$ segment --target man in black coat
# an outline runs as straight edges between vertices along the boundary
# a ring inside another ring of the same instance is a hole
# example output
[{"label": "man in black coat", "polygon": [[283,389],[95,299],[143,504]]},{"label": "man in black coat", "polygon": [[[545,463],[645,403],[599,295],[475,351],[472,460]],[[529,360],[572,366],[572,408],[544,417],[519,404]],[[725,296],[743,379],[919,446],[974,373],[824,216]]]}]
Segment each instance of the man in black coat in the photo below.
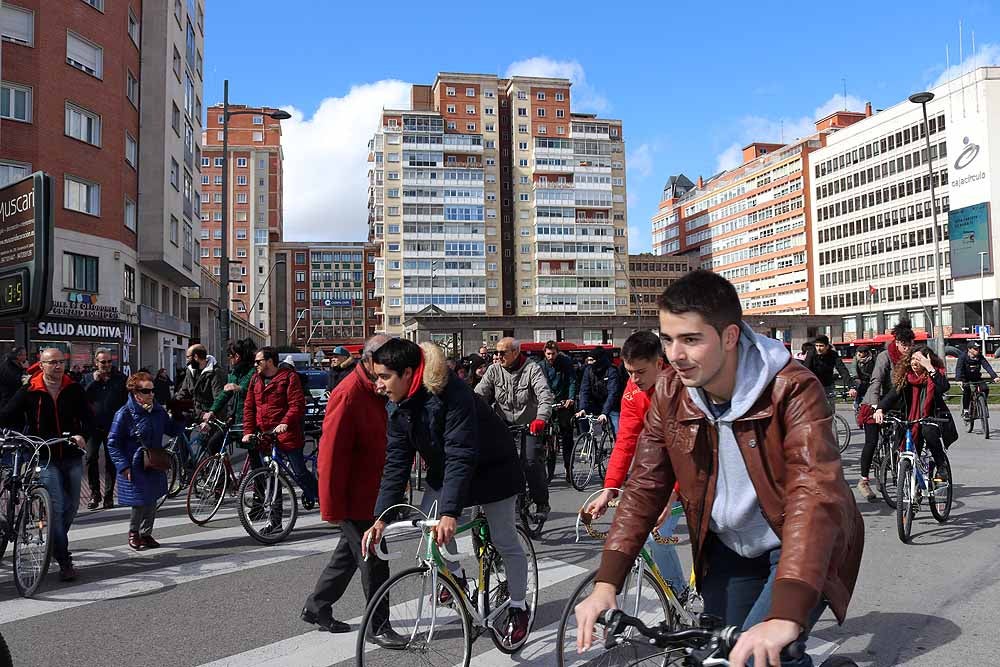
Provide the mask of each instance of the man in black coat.
[{"label": "man in black coat", "polygon": [[833,395],[835,388],[835,382],[834,373],[836,373],[845,387],[852,387],[852,377],[836,350],[831,345],[829,339],[826,335],[818,335],[814,342],[814,351],[808,353],[803,363],[808,368],[817,376],[829,397]]},{"label": "man in black coat", "polygon": [[116,474],[115,465],[108,453],[106,441],[116,412],[126,403],[128,396],[125,376],[112,366],[112,357],[109,350],[100,348],[95,355],[96,370],[92,373],[92,379],[85,391],[88,403],[94,416],[94,425],[87,442],[87,450],[85,464],[88,482],[91,492],[91,500],[87,508],[92,511],[101,507],[102,499],[100,480],[99,456],[103,445],[105,456],[105,492],[103,496],[103,509],[111,509],[114,505],[114,493]]},{"label": "man in black coat", "polygon": [[25,348],[17,347],[5,354],[0,366],[0,406],[5,405],[22,386],[25,372],[27,356]]},{"label": "man in black coat", "polygon": [[332,352],[330,366],[328,373],[327,391],[331,392],[349,375],[353,372],[357,362],[346,348],[338,345]]},{"label": "man in black coat", "polygon": [[[431,342],[420,346],[405,339],[392,339],[374,352],[373,361],[378,387],[398,407],[389,415],[386,460],[374,515],[381,516],[389,507],[402,501],[415,454],[419,453],[427,465],[426,486],[421,507],[426,514],[435,502],[440,522],[436,529],[436,542],[452,550],[457,520],[467,505],[482,505],[488,522],[492,541],[504,560],[508,578],[510,608],[506,626],[511,628],[509,639],[512,645],[522,641],[528,630],[529,615],[526,608],[527,560],[516,531],[515,506],[517,493],[524,487],[524,477],[512,437],[501,418],[448,368],[443,351]],[[380,544],[385,524],[380,518],[365,534],[362,545]],[[449,569],[464,583],[458,564],[449,562]],[[450,594],[442,594],[442,602],[450,602]]]}]

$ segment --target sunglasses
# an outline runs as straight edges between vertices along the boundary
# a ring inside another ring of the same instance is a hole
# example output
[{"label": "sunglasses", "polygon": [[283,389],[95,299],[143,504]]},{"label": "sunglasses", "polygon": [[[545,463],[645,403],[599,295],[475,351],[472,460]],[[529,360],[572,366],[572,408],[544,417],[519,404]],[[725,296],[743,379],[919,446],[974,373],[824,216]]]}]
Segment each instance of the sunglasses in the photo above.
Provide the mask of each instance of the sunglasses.
[{"label": "sunglasses", "polygon": [[153,388],[137,388],[136,387],[135,392],[139,394],[148,395],[153,394],[154,390]]},{"label": "sunglasses", "polygon": [[255,364],[253,365],[258,365],[263,363],[267,360],[263,359],[255,359],[253,363]]}]

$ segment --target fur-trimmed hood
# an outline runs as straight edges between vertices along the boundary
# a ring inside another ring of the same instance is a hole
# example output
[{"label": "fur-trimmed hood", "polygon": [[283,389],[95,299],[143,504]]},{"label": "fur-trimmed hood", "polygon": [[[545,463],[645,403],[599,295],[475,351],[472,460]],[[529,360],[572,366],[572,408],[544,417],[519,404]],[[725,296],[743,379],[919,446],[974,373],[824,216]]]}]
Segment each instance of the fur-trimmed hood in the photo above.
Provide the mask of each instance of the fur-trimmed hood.
[{"label": "fur-trimmed hood", "polygon": [[440,346],[432,342],[425,342],[420,344],[424,359],[424,367],[422,381],[425,388],[431,393],[437,395],[441,394],[447,385],[450,371],[443,351]]}]

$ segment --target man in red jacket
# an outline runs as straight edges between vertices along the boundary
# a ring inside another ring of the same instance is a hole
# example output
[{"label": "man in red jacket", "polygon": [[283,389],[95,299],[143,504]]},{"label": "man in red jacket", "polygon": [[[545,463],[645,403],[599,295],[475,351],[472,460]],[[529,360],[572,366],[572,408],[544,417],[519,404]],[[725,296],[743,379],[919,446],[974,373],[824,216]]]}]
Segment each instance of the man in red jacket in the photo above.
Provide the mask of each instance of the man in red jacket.
[{"label": "man in red jacket", "polygon": [[[372,366],[372,356],[390,337],[376,334],[363,347],[362,362],[355,365],[351,373],[342,379],[330,395],[323,424],[318,457],[320,510],[324,520],[341,526],[341,539],[319,578],[301,613],[302,621],[316,625],[322,632],[345,633],[351,630],[348,624],[333,618],[332,607],[343,595],[356,570],[360,569],[365,597],[368,601],[389,577],[388,563],[375,557],[365,560],[361,548],[361,537],[374,523],[374,511],[386,455],[387,421],[386,399],[377,393]],[[407,642],[388,626],[388,601],[380,612],[383,621],[372,625],[382,629],[369,640],[385,648],[403,648]]]}]

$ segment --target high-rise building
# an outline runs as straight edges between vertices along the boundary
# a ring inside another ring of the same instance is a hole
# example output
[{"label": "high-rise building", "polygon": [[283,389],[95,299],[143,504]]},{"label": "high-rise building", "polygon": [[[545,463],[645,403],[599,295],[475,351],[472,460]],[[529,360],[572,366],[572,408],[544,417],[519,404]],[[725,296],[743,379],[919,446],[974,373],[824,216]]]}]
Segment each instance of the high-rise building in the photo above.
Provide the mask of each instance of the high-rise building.
[{"label": "high-rise building", "polygon": [[275,345],[291,345],[309,350],[323,350],[326,354],[337,345],[359,344],[375,332],[377,303],[374,296],[375,248],[364,242],[282,242],[272,244],[271,251],[275,266],[272,278],[271,337]]},{"label": "high-rise building", "polygon": [[625,162],[621,122],[571,112],[569,80],[520,76],[503,80],[491,75],[440,73],[432,85],[413,86],[410,109],[384,110],[370,146],[370,239],[381,247],[376,266],[376,297],[382,297],[382,328],[391,333],[400,333],[404,320],[421,312],[481,316],[519,316],[565,314],[615,315],[628,313]]},{"label": "high-rise building", "polygon": [[141,98],[139,146],[138,250],[139,256],[139,338],[140,366],[153,369],[183,367],[191,333],[187,302],[199,285],[201,270],[197,237],[200,229],[200,203],[204,27],[203,0],[192,0],[185,4],[145,3],[142,24]]},{"label": "high-rise building", "polygon": [[644,325],[658,329],[659,319],[658,298],[670,284],[691,270],[690,257],[681,255],[666,257],[650,253],[629,255],[630,306],[629,317],[638,320],[637,325]]},{"label": "high-rise building", "polygon": [[[230,286],[231,307],[269,334],[270,308],[266,294],[267,281],[273,265],[270,244],[283,240],[283,158],[280,121],[268,116],[277,109],[230,104],[230,110],[256,112],[230,116],[228,124],[229,169],[228,218],[228,254],[234,282]],[[222,153],[223,131],[222,104],[208,107],[201,165],[202,169],[201,250],[202,261],[218,277],[222,252],[222,171],[225,159]]]},{"label": "high-rise building", "polygon": [[866,113],[838,112],[816,123],[817,134],[787,144],[751,143],[742,150],[742,165],[705,180],[700,177],[694,183],[682,174],[671,177],[665,185],[659,210],[652,220],[654,252],[661,255],[681,254],[690,256],[692,268],[710,269],[730,280],[741,295],[744,311],[749,314],[807,314],[813,312],[813,286],[809,280],[810,234],[809,193],[810,175],[808,164],[810,154],[821,147],[829,134],[858,121],[871,113],[870,106]]}]

